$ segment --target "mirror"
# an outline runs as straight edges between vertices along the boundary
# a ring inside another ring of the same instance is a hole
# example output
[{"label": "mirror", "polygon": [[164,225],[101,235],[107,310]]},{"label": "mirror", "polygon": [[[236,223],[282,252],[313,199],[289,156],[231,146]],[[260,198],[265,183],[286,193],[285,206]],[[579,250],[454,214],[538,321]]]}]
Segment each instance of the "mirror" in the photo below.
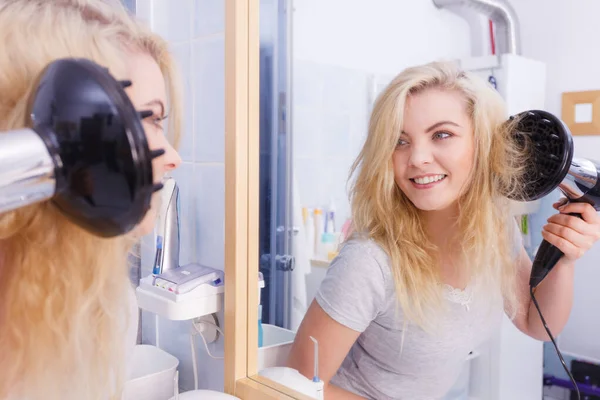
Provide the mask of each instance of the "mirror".
[{"label": "mirror", "polygon": [[[258,258],[260,282],[256,329],[248,346],[257,348],[256,366],[248,367],[258,373],[252,378],[283,391],[287,387],[310,398],[319,398],[319,385],[311,383],[312,373],[301,374],[289,364],[290,352],[302,322],[350,230],[351,216],[348,185],[351,168],[365,141],[371,112],[377,97],[403,69],[437,60],[448,60],[488,82],[506,102],[508,116],[530,109],[544,109],[561,117],[560,95],[575,88],[597,89],[592,64],[583,63],[584,50],[564,38],[570,28],[584,35],[583,29],[597,29],[589,19],[600,6],[577,4],[567,18],[561,4],[549,5],[541,0],[485,2],[500,5],[500,12],[474,7],[480,1],[427,0],[412,3],[384,0],[372,2],[260,0],[259,223]],[[547,392],[567,396],[572,388],[551,344],[524,335],[505,315],[498,318],[489,332],[478,335],[466,352],[445,390],[444,399],[537,399]],[[598,278],[599,247],[595,246],[577,261],[575,280],[576,296],[570,318],[560,337],[563,353],[576,380],[581,383],[600,381],[600,347],[592,338],[600,334],[600,320],[588,321],[588,308],[600,301],[593,284]],[[510,211],[520,229],[519,237],[528,256],[533,258],[542,239],[541,231],[548,218],[557,212],[551,206],[560,196],[557,191],[537,202],[513,204]],[[335,383],[348,385],[343,389],[366,398],[418,398],[426,393],[408,392],[392,387],[383,388],[350,372],[353,360],[350,354]],[[576,155],[595,158],[600,144],[597,137],[581,135],[574,138]],[[359,346],[382,349],[372,343],[386,339],[362,331],[350,351],[360,352]],[[347,302],[363,302],[358,290],[347,295]],[[310,350],[311,360],[318,347],[308,342],[301,348]],[[382,365],[390,361],[380,354],[372,363]],[[429,386],[441,385],[443,380],[430,377]],[[333,354],[322,343],[317,354]],[[395,354],[401,345],[395,342],[388,350]],[[544,24],[540,23],[539,12],[544,8]],[[590,117],[591,109],[577,111]],[[320,361],[320,371],[329,363]],[[403,329],[393,324],[388,329]]]}]

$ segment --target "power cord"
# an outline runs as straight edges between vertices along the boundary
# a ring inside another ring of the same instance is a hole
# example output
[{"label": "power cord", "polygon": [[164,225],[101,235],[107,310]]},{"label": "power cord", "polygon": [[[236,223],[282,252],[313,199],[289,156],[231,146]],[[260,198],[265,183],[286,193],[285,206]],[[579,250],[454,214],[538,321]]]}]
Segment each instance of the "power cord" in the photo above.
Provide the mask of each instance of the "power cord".
[{"label": "power cord", "polygon": [[[213,328],[217,330],[220,334],[224,336],[224,334],[220,327],[214,323],[213,323],[209,321],[201,321],[198,323],[193,323],[194,330],[195,330],[197,334],[199,334],[205,346],[207,353],[211,358],[216,359],[224,359],[224,357],[214,356],[210,353],[207,342],[203,334],[199,329],[197,325],[208,324],[213,325]],[[194,337],[196,333],[192,333],[192,337]]]},{"label": "power cord", "polygon": [[194,379],[194,389],[198,391],[198,371],[197,358],[195,346],[195,336],[199,334],[205,346],[205,348],[207,353],[211,358],[220,360],[225,358],[212,355],[209,349],[208,344],[204,336],[202,331],[200,330],[199,325],[206,324],[211,324],[215,330],[224,337],[224,333],[220,327],[215,323],[206,320],[202,320],[197,322],[195,321],[192,322],[193,331],[190,334],[190,344],[192,355],[192,363]]},{"label": "power cord", "polygon": [[540,317],[544,327],[553,344],[557,354],[561,362],[564,369],[568,375],[575,388],[577,395],[577,399],[581,400],[579,389],[575,380],[565,362],[563,357],[549,328],[546,323],[538,303],[534,295],[534,288],[530,286],[530,293],[531,297]]}]

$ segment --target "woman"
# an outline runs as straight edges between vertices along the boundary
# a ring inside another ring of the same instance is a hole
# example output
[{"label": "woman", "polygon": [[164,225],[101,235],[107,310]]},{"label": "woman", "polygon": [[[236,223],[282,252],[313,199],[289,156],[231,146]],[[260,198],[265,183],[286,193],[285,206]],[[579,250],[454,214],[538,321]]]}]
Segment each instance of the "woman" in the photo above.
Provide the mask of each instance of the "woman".
[{"label": "woman", "polygon": [[[49,201],[0,215],[0,385],[0,399],[22,400],[45,399],[121,399],[119,392],[125,378],[127,360],[136,342],[137,308],[127,274],[126,257],[134,240],[152,231],[156,214],[154,198],[152,208],[131,235],[108,239],[96,237],[65,219]],[[97,0],[5,0],[0,3],[0,100],[0,132],[21,127],[27,119],[25,108],[32,84],[47,64],[56,59],[66,57],[88,58],[106,67],[115,78],[132,80],[127,92],[136,109],[154,111],[143,122],[150,149],[166,149],[165,155],[153,160],[154,182],[160,182],[166,173],[180,165],[180,158],[164,134],[167,129],[172,143],[179,133],[181,116],[179,85],[171,56],[164,41],[144,28],[131,18],[120,3]],[[168,112],[170,126],[163,125]]]},{"label": "woman", "polygon": [[[433,63],[405,70],[390,83],[377,100],[372,113],[367,139],[353,167],[352,210],[355,233],[344,245],[328,272],[298,331],[289,359],[289,366],[312,378],[312,336],[319,341],[319,376],[325,383],[326,399],[392,399],[429,400],[442,398],[453,385],[469,352],[487,340],[499,326],[504,311],[509,315],[517,328],[529,336],[541,340],[549,340],[529,295],[531,261],[523,248],[515,221],[510,218],[509,204],[504,195],[519,188],[523,153],[513,147],[504,104],[499,94],[484,81],[448,63]],[[552,333],[559,334],[569,317],[572,300],[574,263],[600,236],[600,219],[591,206],[584,204],[569,204],[549,219],[542,233],[544,238],[562,250],[565,255],[537,289],[536,296]],[[583,220],[569,216],[571,212],[583,213]]]}]

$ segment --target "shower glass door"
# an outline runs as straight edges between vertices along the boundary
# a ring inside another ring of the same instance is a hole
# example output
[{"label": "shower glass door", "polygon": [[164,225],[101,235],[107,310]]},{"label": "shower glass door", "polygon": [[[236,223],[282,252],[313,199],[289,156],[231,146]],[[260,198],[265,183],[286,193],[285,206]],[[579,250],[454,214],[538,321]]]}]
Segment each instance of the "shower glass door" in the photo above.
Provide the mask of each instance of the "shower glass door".
[{"label": "shower glass door", "polygon": [[291,105],[290,86],[291,78],[290,43],[291,0],[261,0],[260,5],[260,162],[259,269],[264,279],[265,286],[261,291],[262,322],[288,329],[290,325],[291,293],[291,272],[294,267],[294,259],[291,253],[294,232],[291,221],[292,199],[291,177],[292,165],[292,150],[290,110]]}]

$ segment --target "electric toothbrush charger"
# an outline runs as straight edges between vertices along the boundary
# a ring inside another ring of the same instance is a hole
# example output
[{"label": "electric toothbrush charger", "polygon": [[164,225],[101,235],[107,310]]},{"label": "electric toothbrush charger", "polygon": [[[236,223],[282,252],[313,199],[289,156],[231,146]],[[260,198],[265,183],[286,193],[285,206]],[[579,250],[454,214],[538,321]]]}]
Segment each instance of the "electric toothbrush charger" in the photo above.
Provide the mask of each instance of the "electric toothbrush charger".
[{"label": "electric toothbrush charger", "polygon": [[139,285],[136,289],[136,295],[139,308],[148,311],[166,318],[170,320],[188,320],[216,313],[223,309],[224,301],[224,288],[223,279],[221,278],[219,283],[210,282],[204,283],[185,293],[181,294],[176,294],[160,287],[154,285],[154,276],[151,275],[141,279]]}]

